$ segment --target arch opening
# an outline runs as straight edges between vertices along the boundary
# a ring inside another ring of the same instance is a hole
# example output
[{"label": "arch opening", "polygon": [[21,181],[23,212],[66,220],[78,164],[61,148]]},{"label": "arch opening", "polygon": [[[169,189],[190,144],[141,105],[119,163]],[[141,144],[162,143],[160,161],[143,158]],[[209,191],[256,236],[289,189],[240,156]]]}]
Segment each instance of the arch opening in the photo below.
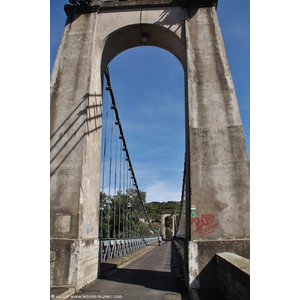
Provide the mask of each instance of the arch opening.
[{"label": "arch opening", "polygon": [[[105,42],[105,46],[103,50],[101,61],[101,74],[103,74],[105,69],[108,65],[112,59],[122,52],[129,49],[142,46],[152,46],[160,48],[168,51],[172,54],[178,59],[182,66],[185,71],[186,69],[186,55],[185,46],[178,36],[170,30],[158,25],[150,24],[137,24],[123,27],[115,31],[108,36]],[[146,34],[147,40],[143,42],[142,39],[142,34]]]},{"label": "arch opening", "polygon": [[165,238],[167,239],[171,239],[173,236],[172,219],[172,217],[171,216],[167,216],[165,219]]},{"label": "arch opening", "polygon": [[[184,85],[184,72],[177,59],[170,53],[157,47],[135,47],[121,53],[112,60],[109,66],[110,73],[118,108],[122,122],[127,144],[140,189],[147,193],[147,201],[161,202],[180,201],[185,142]],[[104,112],[106,111],[106,91],[104,86],[103,92]],[[108,185],[109,170],[105,176]],[[119,186],[119,175],[115,186]],[[155,92],[154,85],[159,85]],[[107,157],[106,166],[110,165]],[[115,140],[113,140],[113,150],[115,147]],[[116,167],[113,162],[112,171]],[[104,138],[102,138],[102,149],[104,142]],[[171,180],[165,180],[166,176]],[[108,145],[111,140],[107,140]],[[173,234],[172,229],[169,230]]]}]

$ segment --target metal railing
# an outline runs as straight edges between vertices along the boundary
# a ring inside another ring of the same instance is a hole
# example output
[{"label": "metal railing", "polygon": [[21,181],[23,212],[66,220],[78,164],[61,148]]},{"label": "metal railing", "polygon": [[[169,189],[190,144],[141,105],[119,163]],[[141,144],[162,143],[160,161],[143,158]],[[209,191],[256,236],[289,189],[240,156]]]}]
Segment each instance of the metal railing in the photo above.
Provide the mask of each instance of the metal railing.
[{"label": "metal railing", "polygon": [[149,238],[140,238],[130,239],[102,240],[100,242],[100,246],[101,262],[104,262],[112,259],[118,257],[125,255],[126,253],[134,251],[145,247],[153,244],[158,241],[157,237],[151,237]]}]

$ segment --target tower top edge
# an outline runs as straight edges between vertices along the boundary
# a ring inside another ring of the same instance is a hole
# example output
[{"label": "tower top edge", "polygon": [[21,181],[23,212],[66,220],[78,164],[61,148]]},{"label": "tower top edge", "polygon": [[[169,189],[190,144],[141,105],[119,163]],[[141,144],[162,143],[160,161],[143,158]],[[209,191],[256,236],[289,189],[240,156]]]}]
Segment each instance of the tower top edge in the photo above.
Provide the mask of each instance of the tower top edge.
[{"label": "tower top edge", "polygon": [[193,7],[197,8],[204,7],[217,7],[218,3],[218,0],[100,0],[88,1],[70,0],[69,2],[73,5],[65,5],[65,10],[67,14],[74,13],[81,13],[98,12],[101,10],[106,10],[136,8],[144,8],[167,7]]}]

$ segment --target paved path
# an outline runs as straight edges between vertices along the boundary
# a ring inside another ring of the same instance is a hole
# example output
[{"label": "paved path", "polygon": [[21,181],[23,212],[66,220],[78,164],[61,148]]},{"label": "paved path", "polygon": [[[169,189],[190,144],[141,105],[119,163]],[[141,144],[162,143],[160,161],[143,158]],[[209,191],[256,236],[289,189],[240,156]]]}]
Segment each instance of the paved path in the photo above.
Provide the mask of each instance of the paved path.
[{"label": "paved path", "polygon": [[83,292],[74,295],[69,299],[74,299],[78,295],[78,299],[111,299],[134,300],[174,300],[189,300],[182,276],[178,276],[178,272],[175,272],[175,268],[176,260],[170,241],[166,243],[164,241],[161,246],[157,246],[150,251],[120,269],[115,270],[106,276],[95,281],[84,289]]}]

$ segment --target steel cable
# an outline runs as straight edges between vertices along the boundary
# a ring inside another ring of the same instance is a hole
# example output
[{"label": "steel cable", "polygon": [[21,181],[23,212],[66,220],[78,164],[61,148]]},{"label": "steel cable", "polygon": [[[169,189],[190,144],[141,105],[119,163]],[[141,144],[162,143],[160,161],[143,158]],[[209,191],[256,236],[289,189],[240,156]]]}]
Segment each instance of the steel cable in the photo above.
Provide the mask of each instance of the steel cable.
[{"label": "steel cable", "polygon": [[108,116],[109,98],[109,92],[107,95],[106,118],[105,116],[105,131],[104,144],[103,159],[103,163],[102,182],[102,191],[100,199],[100,208],[101,212],[100,223],[100,230],[99,234],[102,239],[103,236],[103,211],[104,209],[103,204],[104,198],[103,200],[104,195],[104,191],[105,173],[105,169],[106,151],[107,133],[107,124]]}]

